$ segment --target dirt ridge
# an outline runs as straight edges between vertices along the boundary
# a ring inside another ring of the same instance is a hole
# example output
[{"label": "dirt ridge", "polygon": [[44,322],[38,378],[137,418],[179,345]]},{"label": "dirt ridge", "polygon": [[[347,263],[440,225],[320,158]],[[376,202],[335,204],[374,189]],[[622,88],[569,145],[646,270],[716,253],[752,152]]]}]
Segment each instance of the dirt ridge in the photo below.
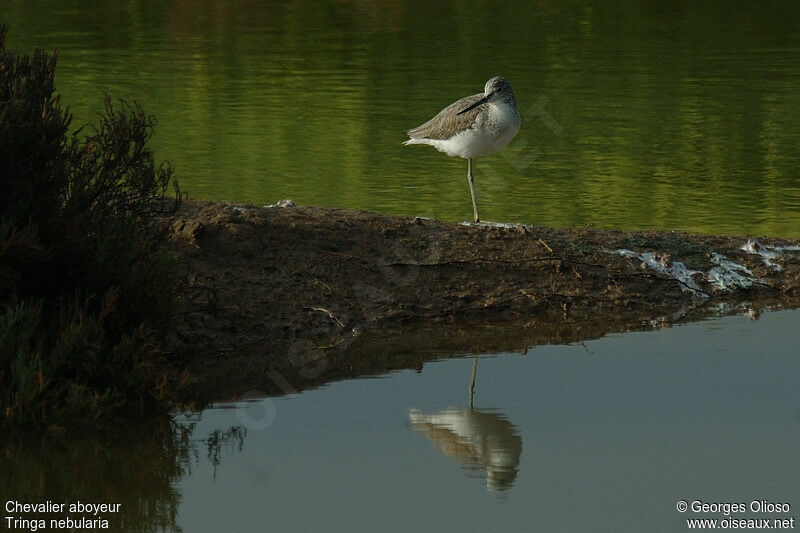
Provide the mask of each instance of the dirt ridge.
[{"label": "dirt ridge", "polygon": [[198,375],[213,374],[205,380],[218,397],[251,386],[269,393],[289,392],[272,378],[276,372],[296,390],[330,380],[420,365],[428,359],[484,349],[499,350],[517,349],[543,342],[576,342],[614,331],[667,326],[674,322],[730,312],[744,312],[757,316],[759,309],[800,307],[800,240],[704,235],[660,231],[642,232],[562,229],[506,224],[460,224],[350,210],[316,207],[268,207],[190,200],[164,222],[185,279],[181,290],[179,315],[168,346],[185,366]]}]

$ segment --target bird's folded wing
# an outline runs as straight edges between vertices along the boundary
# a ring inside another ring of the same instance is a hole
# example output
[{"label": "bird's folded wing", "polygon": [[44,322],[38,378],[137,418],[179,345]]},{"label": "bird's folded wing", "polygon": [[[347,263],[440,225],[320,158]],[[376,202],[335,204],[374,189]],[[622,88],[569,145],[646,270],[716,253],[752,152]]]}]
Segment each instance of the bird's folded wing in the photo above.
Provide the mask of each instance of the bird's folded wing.
[{"label": "bird's folded wing", "polygon": [[413,139],[424,138],[442,140],[451,138],[458,133],[471,127],[483,106],[479,106],[467,112],[460,115],[458,113],[472,105],[479,100],[484,97],[484,93],[479,93],[458,100],[441,111],[434,117],[420,126],[403,132]]}]

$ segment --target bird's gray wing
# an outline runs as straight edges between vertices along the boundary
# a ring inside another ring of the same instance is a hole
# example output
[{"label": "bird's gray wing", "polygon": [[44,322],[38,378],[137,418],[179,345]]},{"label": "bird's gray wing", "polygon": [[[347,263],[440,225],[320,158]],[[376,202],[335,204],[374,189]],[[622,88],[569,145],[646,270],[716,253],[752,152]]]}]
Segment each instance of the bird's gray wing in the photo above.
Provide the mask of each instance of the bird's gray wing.
[{"label": "bird's gray wing", "polygon": [[446,107],[431,119],[418,127],[407,130],[405,134],[412,138],[425,138],[441,140],[448,139],[460,132],[471,127],[483,106],[479,106],[467,112],[460,115],[458,113],[469,107],[484,97],[484,93],[479,93],[461,99]]}]

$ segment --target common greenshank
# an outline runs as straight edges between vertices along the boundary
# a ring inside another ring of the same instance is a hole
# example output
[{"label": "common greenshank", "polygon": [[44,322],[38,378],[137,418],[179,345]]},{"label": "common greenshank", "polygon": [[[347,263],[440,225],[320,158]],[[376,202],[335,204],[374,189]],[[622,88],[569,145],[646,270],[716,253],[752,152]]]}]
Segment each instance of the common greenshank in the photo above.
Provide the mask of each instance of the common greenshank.
[{"label": "common greenshank", "polygon": [[450,156],[456,156],[468,159],[468,172],[467,177],[470,188],[475,222],[479,222],[472,171],[471,158],[491,155],[503,148],[511,141],[518,131],[521,123],[512,86],[506,78],[494,76],[485,83],[484,91],[461,99],[446,107],[430,120],[419,126],[403,132],[411,138],[403,144],[428,144]]}]

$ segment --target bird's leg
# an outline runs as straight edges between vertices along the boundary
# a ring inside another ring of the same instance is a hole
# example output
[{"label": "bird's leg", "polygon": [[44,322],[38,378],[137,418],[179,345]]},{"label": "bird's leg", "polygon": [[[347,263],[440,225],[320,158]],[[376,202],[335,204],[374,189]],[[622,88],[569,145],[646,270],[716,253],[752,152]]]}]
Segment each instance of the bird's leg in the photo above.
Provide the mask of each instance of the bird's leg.
[{"label": "bird's leg", "polygon": [[474,359],[469,390],[469,411],[473,410],[473,405],[474,391],[476,380],[478,360],[478,355],[476,352]]},{"label": "bird's leg", "polygon": [[472,173],[471,158],[468,158],[468,173],[467,177],[469,184],[471,195],[474,214],[474,222],[479,222],[479,218],[477,209],[475,192],[474,187],[474,179]]}]

